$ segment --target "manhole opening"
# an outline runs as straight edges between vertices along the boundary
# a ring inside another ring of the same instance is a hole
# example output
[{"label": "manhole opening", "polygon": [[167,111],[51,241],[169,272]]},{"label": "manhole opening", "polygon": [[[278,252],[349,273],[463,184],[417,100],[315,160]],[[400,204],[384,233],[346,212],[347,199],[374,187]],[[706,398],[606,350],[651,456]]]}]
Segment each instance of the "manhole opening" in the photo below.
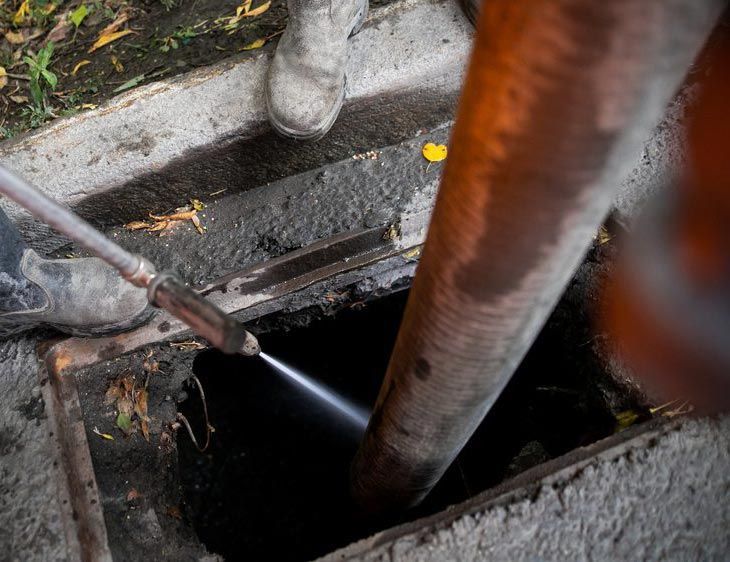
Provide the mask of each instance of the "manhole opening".
[{"label": "manhole opening", "polygon": [[[185,438],[178,443],[183,492],[197,534],[209,550],[230,559],[309,560],[395,524],[427,515],[464,500],[528,468],[604,437],[616,431],[616,409],[636,407],[607,376],[587,343],[591,336],[589,322],[558,307],[503,395],[425,504],[397,519],[366,519],[351,502],[348,493],[348,469],[358,444],[357,433],[259,360],[226,356],[213,350],[200,353],[193,368],[205,388],[214,436],[210,450],[200,455]],[[262,348],[355,402],[369,407],[375,399],[393,346],[408,293],[402,292],[372,302],[358,310],[351,309],[313,321],[310,325],[261,335]],[[183,413],[198,425],[203,423],[201,407],[195,399],[181,404]]]}]

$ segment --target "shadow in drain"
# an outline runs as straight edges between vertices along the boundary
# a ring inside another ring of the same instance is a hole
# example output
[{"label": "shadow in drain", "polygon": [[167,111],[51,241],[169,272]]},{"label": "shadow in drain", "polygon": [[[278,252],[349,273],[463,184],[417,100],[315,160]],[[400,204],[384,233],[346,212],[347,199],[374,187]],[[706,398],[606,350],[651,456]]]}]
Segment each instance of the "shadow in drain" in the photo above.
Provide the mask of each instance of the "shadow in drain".
[{"label": "shadow in drain", "polygon": [[[602,370],[585,342],[590,337],[587,322],[577,321],[571,313],[563,322],[557,310],[495,407],[424,505],[396,520],[368,520],[351,504],[348,492],[348,470],[360,437],[354,427],[311,400],[310,396],[273,371],[260,359],[229,357],[214,351],[203,352],[195,359],[194,370],[205,388],[211,422],[215,429],[210,450],[200,455],[184,436],[179,440],[181,476],[189,515],[198,534],[209,550],[230,559],[309,560],[391,525],[434,512],[476,494],[525,469],[612,433],[616,424],[605,397],[614,396],[612,407],[623,399]],[[372,302],[361,311],[348,310],[313,322],[310,326],[259,337],[264,351],[286,362],[356,403],[368,406],[374,403],[397,332],[407,296],[404,292]],[[187,400],[181,407],[195,427],[205,427],[198,399]]]}]

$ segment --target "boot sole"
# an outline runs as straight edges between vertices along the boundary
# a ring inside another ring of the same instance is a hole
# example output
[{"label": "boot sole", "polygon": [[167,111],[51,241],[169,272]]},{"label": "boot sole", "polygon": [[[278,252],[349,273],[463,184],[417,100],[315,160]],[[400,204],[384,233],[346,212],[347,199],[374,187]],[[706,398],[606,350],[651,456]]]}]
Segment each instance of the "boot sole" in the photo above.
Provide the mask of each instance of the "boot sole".
[{"label": "boot sole", "polygon": [[40,327],[50,327],[62,333],[76,337],[102,337],[114,335],[126,332],[141,326],[149,322],[156,313],[156,309],[149,307],[135,317],[127,321],[118,324],[108,325],[98,328],[92,328],[86,329],[54,324],[49,322],[45,322],[39,321],[21,325],[13,325],[9,323],[6,327],[2,325],[2,321],[0,318],[0,338],[9,338]]},{"label": "boot sole", "polygon": [[[268,90],[266,95],[267,107],[270,123],[275,131],[280,135],[287,138],[298,141],[317,141],[324,137],[334,124],[342,108],[345,96],[347,81],[346,75],[345,80],[339,96],[332,113],[327,117],[322,126],[313,131],[302,131],[291,129],[280,123],[273,117],[269,104],[269,97]],[[363,7],[353,20],[352,25],[348,34],[348,38],[353,36],[360,32],[367,18],[369,10],[369,3],[367,0]]]}]

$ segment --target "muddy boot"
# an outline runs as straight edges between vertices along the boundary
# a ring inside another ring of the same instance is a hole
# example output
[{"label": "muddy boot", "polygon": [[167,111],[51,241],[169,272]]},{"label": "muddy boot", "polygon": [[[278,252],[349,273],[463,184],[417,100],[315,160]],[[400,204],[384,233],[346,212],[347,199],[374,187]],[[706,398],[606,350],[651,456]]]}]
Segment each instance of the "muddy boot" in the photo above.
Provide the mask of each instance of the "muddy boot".
[{"label": "muddy boot", "polygon": [[480,9],[482,0],[461,0],[462,7],[467,17],[472,24],[476,26],[476,22],[479,16]]},{"label": "muddy boot", "polygon": [[116,271],[97,258],[49,260],[43,258],[27,247],[14,226],[0,209],[0,336],[7,336],[41,325],[50,325],[64,332],[76,335],[105,335],[130,329],[143,323],[151,317],[153,310],[147,306],[146,290],[136,288],[122,279]]},{"label": "muddy boot", "polygon": [[274,129],[283,136],[299,140],[316,140],[324,136],[334,123],[341,109],[345,93],[345,73],[348,51],[348,37],[359,31],[367,14],[368,0],[288,0],[289,20],[278,46],[268,74],[266,98],[270,121]]}]

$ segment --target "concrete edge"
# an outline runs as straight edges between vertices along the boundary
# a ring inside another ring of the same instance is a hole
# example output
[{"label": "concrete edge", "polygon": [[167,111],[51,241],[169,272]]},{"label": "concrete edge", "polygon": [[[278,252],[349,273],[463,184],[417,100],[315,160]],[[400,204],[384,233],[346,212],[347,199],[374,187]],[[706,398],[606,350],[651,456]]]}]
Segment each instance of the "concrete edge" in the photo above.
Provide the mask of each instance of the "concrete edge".
[{"label": "concrete edge", "polygon": [[394,542],[408,536],[415,538],[447,528],[460,518],[516,503],[527,498],[534,498],[545,487],[558,487],[573,480],[590,464],[596,461],[612,461],[628,454],[633,450],[650,447],[667,434],[679,431],[688,418],[678,419],[656,418],[603,439],[589,446],[576,449],[562,456],[532,468],[459,504],[453,505],[435,514],[402,524],[380,532],[317,559],[321,562],[340,562],[344,560],[355,560],[372,550]]}]

